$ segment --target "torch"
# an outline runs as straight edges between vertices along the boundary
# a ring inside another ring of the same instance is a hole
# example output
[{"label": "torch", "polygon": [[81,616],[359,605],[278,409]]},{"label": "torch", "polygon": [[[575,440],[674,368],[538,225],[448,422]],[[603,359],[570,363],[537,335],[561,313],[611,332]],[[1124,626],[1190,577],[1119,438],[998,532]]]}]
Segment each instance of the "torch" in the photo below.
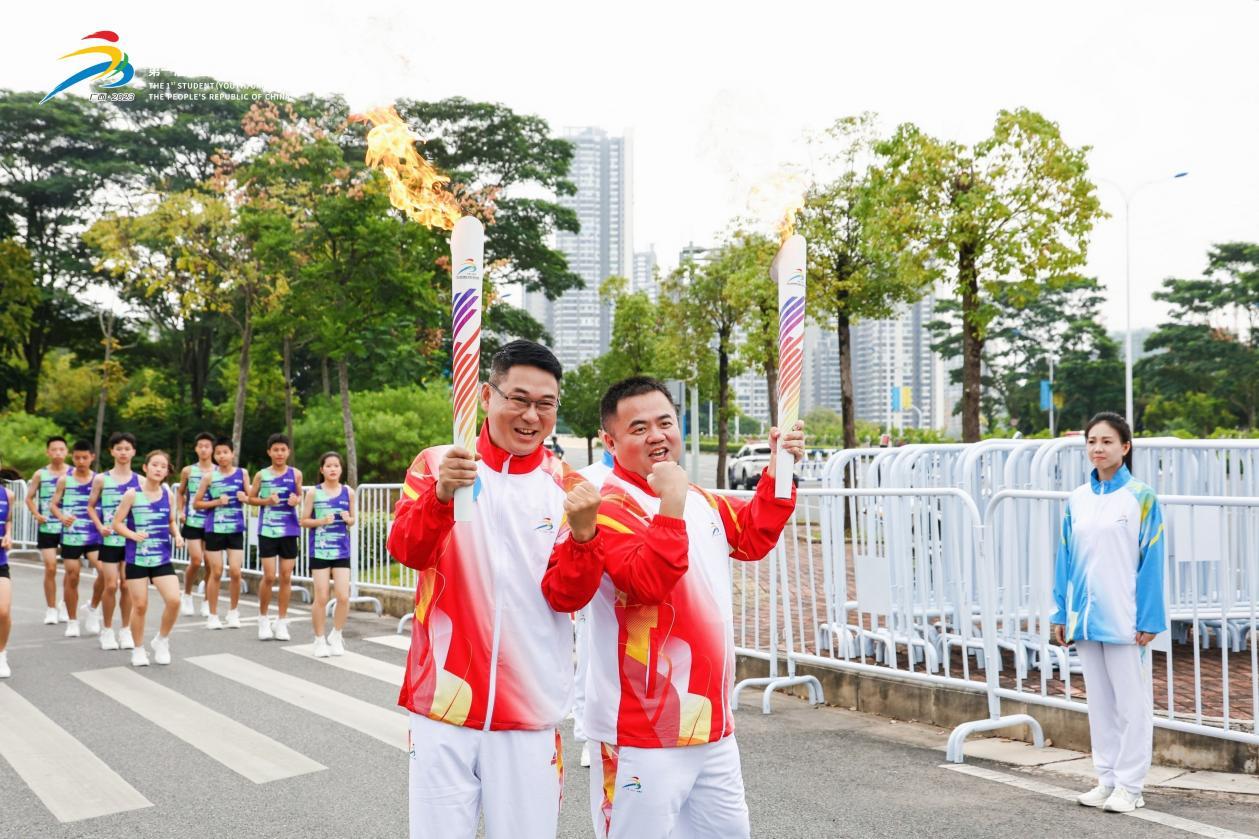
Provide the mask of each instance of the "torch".
[{"label": "torch", "polygon": [[[484,227],[478,219],[466,215],[454,225],[451,238],[452,298],[452,364],[453,442],[471,452],[476,450],[477,391],[479,382],[481,307],[484,243]],[[472,520],[473,487],[463,487],[456,490],[454,498],[454,521]]]},{"label": "torch", "polygon": [[[799,418],[803,363],[803,344],[804,340],[806,243],[804,237],[796,233],[785,240],[771,264],[770,275],[778,289],[779,331],[778,418],[781,434],[793,428]],[[775,473],[775,498],[791,498],[794,469],[794,457],[780,445],[777,451]]]}]

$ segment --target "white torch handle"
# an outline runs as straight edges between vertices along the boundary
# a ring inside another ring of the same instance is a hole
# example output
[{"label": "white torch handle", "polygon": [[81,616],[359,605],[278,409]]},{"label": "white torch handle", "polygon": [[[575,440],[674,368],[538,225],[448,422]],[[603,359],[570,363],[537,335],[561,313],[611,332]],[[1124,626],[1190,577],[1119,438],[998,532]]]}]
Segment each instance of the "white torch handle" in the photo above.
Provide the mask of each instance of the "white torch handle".
[{"label": "white torch handle", "polygon": [[[484,263],[484,227],[477,218],[465,216],[456,223],[451,234],[453,323],[452,329],[453,444],[475,451],[475,428],[479,367],[482,283]],[[474,487],[464,487],[456,490],[454,497],[454,521],[459,522],[471,521],[474,508]]]}]

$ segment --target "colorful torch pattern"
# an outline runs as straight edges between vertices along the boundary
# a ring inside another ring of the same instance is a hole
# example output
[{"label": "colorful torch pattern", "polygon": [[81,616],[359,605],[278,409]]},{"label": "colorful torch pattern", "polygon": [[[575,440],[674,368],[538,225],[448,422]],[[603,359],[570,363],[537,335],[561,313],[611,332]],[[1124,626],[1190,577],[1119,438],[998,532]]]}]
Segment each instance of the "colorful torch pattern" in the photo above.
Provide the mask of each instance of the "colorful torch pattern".
[{"label": "colorful torch pattern", "polygon": [[[770,276],[777,286],[780,317],[779,332],[778,419],[781,432],[791,429],[799,419],[804,349],[806,242],[802,235],[795,234],[786,239],[771,265]],[[790,453],[779,446],[775,471],[775,498],[790,498],[794,471],[794,459]]]},{"label": "colorful torch pattern", "polygon": [[[484,227],[478,219],[466,215],[455,223],[451,236],[452,304],[452,359],[453,443],[473,453],[476,449],[477,394],[479,383],[482,283],[484,259]],[[457,489],[454,499],[454,521],[459,522],[472,520],[474,493],[472,486]]]}]

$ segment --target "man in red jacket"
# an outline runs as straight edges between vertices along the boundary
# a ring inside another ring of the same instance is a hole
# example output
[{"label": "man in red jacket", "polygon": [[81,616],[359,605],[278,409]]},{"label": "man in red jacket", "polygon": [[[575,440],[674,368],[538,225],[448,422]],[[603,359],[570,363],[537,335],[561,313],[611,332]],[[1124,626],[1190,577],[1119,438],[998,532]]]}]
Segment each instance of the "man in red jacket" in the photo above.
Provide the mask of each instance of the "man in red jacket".
[{"label": "man in red jacket", "polygon": [[[591,772],[592,818],[597,836],[639,839],[665,839],[670,836],[748,837],[750,829],[729,699],[733,683],[734,661],[730,560],[759,560],[772,549],[794,510],[795,499],[774,498],[775,456],[750,501],[715,495],[691,484],[676,461],[683,448],[675,410],[665,385],[643,376],[613,384],[601,402],[603,440],[616,459],[613,472],[604,482],[597,523],[603,556],[602,569],[575,555],[555,555],[541,584],[548,601],[557,611],[578,608],[591,598],[584,730],[592,742],[599,742],[602,768]],[[803,456],[803,423],[783,434],[771,428],[771,451],[782,445],[798,460]]]},{"label": "man in red jacket", "polygon": [[[488,839],[554,839],[564,776],[558,725],[571,708],[574,636],[568,610],[552,610],[538,587],[549,560],[600,565],[601,541],[594,526],[599,502],[597,490],[542,445],[555,426],[562,368],[549,350],[531,341],[512,341],[493,357],[489,381],[481,386],[481,405],[486,415],[475,453],[447,445],[424,450],[411,465],[387,545],[391,555],[419,572],[411,644],[399,702],[411,712],[410,787],[410,836],[473,839],[482,810]],[[453,491],[473,486],[475,511],[472,522],[453,522]]]}]

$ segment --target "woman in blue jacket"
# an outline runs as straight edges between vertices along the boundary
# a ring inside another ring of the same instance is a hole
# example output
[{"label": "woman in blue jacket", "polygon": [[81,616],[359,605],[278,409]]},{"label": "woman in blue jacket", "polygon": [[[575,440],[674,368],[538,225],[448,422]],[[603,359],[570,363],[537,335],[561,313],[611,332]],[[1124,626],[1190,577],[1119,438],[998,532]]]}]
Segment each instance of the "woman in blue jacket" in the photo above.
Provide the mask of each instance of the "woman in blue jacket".
[{"label": "woman in blue jacket", "polygon": [[1086,428],[1086,452],[1094,468],[1087,483],[1073,491],[1067,501],[1055,566],[1054,595],[1057,610],[1051,620],[1054,639],[1060,646],[1075,642],[1083,667],[1093,755],[1099,786],[1077,798],[1080,804],[1115,812],[1129,812],[1144,805],[1142,787],[1151,762],[1153,738],[1153,710],[1147,658],[1149,642],[1167,627],[1164,591],[1164,530],[1160,508],[1151,487],[1131,477],[1132,432],[1123,418],[1107,411],[1092,418]]}]

